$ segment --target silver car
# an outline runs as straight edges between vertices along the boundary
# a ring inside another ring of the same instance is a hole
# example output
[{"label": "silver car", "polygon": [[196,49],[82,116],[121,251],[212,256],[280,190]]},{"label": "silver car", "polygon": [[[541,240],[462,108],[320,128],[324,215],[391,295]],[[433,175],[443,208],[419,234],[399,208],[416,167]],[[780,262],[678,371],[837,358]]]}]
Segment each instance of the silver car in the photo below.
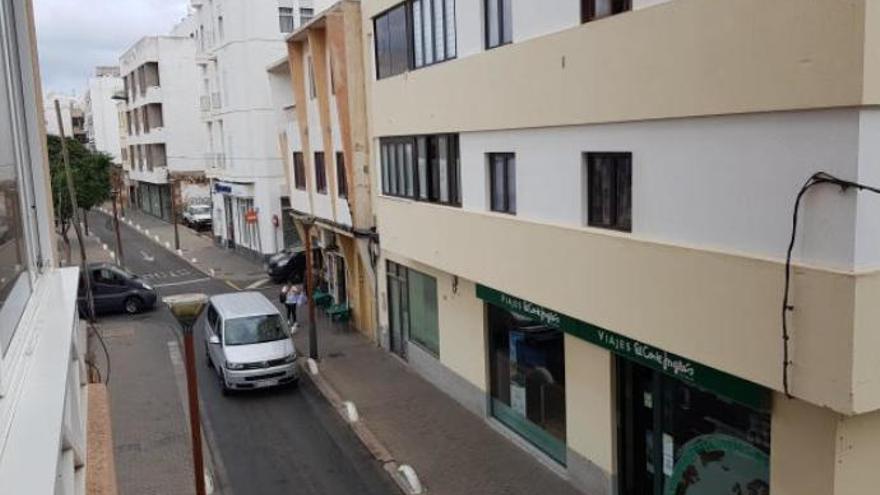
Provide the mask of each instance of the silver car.
[{"label": "silver car", "polygon": [[276,307],[262,294],[255,292],[240,292],[214,296],[210,298],[205,320],[205,348],[208,364],[217,371],[224,396],[231,391],[262,388],[293,383],[300,377],[296,362],[297,356],[288,325]]}]

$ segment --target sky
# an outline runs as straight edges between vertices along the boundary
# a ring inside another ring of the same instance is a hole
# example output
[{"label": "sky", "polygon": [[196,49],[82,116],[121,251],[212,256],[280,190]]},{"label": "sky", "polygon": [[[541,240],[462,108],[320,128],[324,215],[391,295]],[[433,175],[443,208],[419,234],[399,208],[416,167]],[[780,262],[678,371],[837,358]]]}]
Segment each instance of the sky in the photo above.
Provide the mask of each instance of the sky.
[{"label": "sky", "polygon": [[82,93],[96,65],[118,65],[119,56],[143,36],[168,33],[174,25],[186,14],[188,0],[33,0],[42,78],[45,92]]}]

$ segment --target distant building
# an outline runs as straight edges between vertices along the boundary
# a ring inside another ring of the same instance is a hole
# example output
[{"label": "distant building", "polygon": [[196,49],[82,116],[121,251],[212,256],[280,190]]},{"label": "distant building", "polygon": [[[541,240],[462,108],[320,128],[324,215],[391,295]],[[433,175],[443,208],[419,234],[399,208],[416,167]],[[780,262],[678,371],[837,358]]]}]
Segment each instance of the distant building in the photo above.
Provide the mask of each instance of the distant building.
[{"label": "distant building", "polygon": [[88,85],[83,100],[86,133],[89,145],[94,150],[106,153],[113,157],[115,163],[120,164],[121,160],[119,115],[117,107],[118,100],[113,97],[124,97],[124,84],[117,67],[97,67],[94,76],[89,78]]},{"label": "distant building", "polygon": [[44,99],[44,118],[47,134],[57,136],[61,135],[60,129],[55,108],[55,100],[59,102],[60,106],[61,120],[65,136],[69,138],[73,138],[84,144],[88,144],[88,139],[85,124],[85,112],[82,99],[78,96],[49,92]]},{"label": "distant building", "polygon": [[124,83],[125,141],[127,148],[124,170],[127,174],[130,200],[143,211],[167,221],[172,221],[172,195],[181,204],[208,196],[207,184],[204,178],[205,163],[203,159],[204,134],[199,120],[195,41],[187,33],[186,25],[176,27],[172,35],[145,37],[138,41],[120,57],[120,70]]},{"label": "distant building", "polygon": [[309,9],[312,4],[294,0],[235,0],[213,1],[193,0],[192,31],[196,46],[197,75],[203,131],[207,143],[203,149],[213,199],[214,235],[217,243],[259,259],[286,247],[281,221],[283,198],[288,197],[283,164],[279,151],[275,122],[265,68],[285,54],[284,34],[294,30],[314,13]]}]

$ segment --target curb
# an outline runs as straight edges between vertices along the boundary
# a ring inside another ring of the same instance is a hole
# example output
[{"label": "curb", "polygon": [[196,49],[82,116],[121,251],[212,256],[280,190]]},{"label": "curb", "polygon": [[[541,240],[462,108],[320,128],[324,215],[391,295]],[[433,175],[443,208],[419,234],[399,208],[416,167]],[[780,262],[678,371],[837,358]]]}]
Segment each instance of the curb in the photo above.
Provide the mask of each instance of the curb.
[{"label": "curb", "polygon": [[339,394],[320,373],[311,374],[308,364],[308,360],[301,360],[299,364],[302,372],[316,387],[337,413],[349,426],[355,435],[375,459],[381,463],[383,468],[402,493],[406,495],[423,495],[428,492],[423,488],[415,492],[401,471],[402,465],[395,459],[389,450],[361,420],[352,421],[349,419],[348,406],[349,402],[344,401]]}]

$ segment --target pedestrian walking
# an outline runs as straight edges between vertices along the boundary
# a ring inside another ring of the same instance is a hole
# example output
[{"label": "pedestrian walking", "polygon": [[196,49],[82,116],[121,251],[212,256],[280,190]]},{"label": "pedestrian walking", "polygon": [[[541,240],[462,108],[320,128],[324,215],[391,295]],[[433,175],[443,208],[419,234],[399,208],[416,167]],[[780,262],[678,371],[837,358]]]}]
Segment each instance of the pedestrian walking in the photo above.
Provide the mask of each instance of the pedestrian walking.
[{"label": "pedestrian walking", "polygon": [[287,309],[287,319],[290,326],[295,329],[298,327],[297,318],[297,307],[301,302],[302,299],[301,292],[297,286],[290,286],[285,293],[285,299],[284,303]]}]

